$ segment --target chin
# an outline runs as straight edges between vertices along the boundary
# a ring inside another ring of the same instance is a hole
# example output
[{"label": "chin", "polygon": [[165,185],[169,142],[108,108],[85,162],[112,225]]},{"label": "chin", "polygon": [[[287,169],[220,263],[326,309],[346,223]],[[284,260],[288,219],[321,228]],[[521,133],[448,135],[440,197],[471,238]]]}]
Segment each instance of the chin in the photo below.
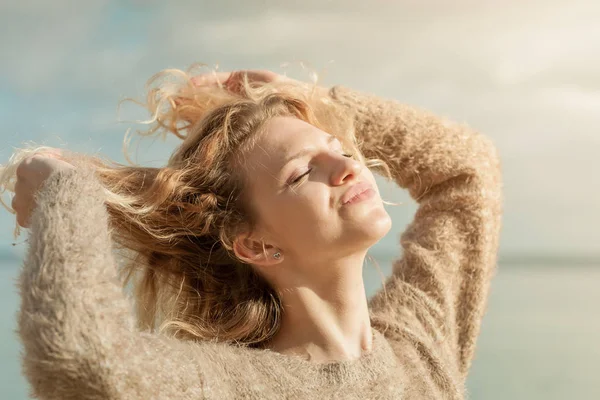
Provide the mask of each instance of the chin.
[{"label": "chin", "polygon": [[390,230],[392,226],[392,222],[391,218],[385,209],[382,208],[380,212],[372,213],[363,221],[358,222],[357,226],[358,226],[361,232],[357,232],[359,236],[363,238],[365,244],[369,247],[380,241]]},{"label": "chin", "polygon": [[392,222],[391,218],[385,209],[382,209],[381,214],[376,218],[369,219],[368,224],[368,228],[372,236],[377,237],[377,241],[384,237],[390,230],[392,226]]}]

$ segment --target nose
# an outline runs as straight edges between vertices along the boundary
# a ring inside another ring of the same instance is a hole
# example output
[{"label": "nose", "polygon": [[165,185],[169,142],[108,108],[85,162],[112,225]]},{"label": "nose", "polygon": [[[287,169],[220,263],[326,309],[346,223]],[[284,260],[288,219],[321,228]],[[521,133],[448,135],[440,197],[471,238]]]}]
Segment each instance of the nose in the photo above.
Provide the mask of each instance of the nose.
[{"label": "nose", "polygon": [[345,183],[350,180],[357,179],[362,171],[363,165],[358,160],[341,155],[340,154],[340,158],[332,174],[332,185],[335,186],[343,185]]}]

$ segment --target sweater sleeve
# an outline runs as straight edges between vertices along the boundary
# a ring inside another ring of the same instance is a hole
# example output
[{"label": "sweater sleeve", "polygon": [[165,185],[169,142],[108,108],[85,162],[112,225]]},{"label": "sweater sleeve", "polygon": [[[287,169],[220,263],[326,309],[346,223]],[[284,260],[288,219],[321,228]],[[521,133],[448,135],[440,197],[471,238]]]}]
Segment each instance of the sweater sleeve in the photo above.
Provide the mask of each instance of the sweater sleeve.
[{"label": "sweater sleeve", "polygon": [[32,215],[28,251],[20,273],[18,285],[21,297],[17,331],[23,346],[22,359],[23,372],[31,386],[31,397],[43,399],[136,399],[167,398],[172,399],[203,398],[203,376],[205,356],[200,344],[179,341],[136,329],[130,305],[118,282],[108,225],[108,216],[104,201],[104,193],[92,170],[59,171],[51,175],[36,194],[37,205]]},{"label": "sweater sleeve", "polygon": [[445,120],[427,112],[390,100],[386,100],[335,86],[330,95],[354,114],[355,132],[365,156],[379,158],[387,163],[397,184],[408,191],[418,205],[414,219],[400,238],[403,253],[401,258],[394,262],[392,276],[387,279],[384,287],[370,301],[370,308],[375,320],[383,321],[385,327],[394,326],[399,336],[413,343],[417,343],[423,358],[431,360],[432,353],[464,379],[470,365],[486,304],[489,284],[496,266],[502,213],[501,171],[498,153],[490,139],[462,125]]}]

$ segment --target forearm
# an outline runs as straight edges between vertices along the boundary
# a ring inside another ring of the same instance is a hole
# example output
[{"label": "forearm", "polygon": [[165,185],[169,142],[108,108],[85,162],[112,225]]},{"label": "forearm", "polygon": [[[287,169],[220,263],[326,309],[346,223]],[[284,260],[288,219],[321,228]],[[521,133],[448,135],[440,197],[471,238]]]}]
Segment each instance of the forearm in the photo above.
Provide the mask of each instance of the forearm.
[{"label": "forearm", "polygon": [[37,393],[64,392],[65,399],[74,384],[80,390],[87,390],[89,395],[106,393],[100,381],[80,376],[86,367],[93,368],[90,364],[99,359],[103,350],[112,346],[134,327],[128,304],[117,281],[101,187],[93,180],[92,172],[66,171],[51,175],[37,194],[37,206],[32,216],[29,238],[30,246],[20,275],[19,286],[22,302],[18,317],[18,331],[24,346],[23,361],[24,369]]},{"label": "forearm", "polygon": [[461,175],[497,175],[497,154],[492,142],[487,138],[466,126],[446,120],[427,111],[398,102],[336,86],[330,90],[331,97],[344,107],[354,119],[356,138],[362,143],[361,150],[367,158],[380,158],[390,167],[394,179],[399,186],[408,190],[412,197],[418,201],[425,192],[435,185]]}]

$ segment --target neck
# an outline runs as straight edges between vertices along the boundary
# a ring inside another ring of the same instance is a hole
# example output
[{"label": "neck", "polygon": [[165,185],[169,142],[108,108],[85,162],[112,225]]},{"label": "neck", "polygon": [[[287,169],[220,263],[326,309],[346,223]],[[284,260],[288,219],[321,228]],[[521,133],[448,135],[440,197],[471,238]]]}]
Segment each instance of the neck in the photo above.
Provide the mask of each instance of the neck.
[{"label": "neck", "polygon": [[[365,255],[363,254],[318,267],[311,265],[311,271],[326,271],[328,276],[314,279],[309,282],[303,279],[300,285],[298,279],[293,279],[294,285],[277,285],[282,298],[283,308],[282,323],[278,332],[268,345],[270,349],[281,353],[300,355],[316,363],[356,359],[371,350],[372,336],[367,299],[362,276],[362,267]],[[291,270],[285,266],[282,270]]]}]

